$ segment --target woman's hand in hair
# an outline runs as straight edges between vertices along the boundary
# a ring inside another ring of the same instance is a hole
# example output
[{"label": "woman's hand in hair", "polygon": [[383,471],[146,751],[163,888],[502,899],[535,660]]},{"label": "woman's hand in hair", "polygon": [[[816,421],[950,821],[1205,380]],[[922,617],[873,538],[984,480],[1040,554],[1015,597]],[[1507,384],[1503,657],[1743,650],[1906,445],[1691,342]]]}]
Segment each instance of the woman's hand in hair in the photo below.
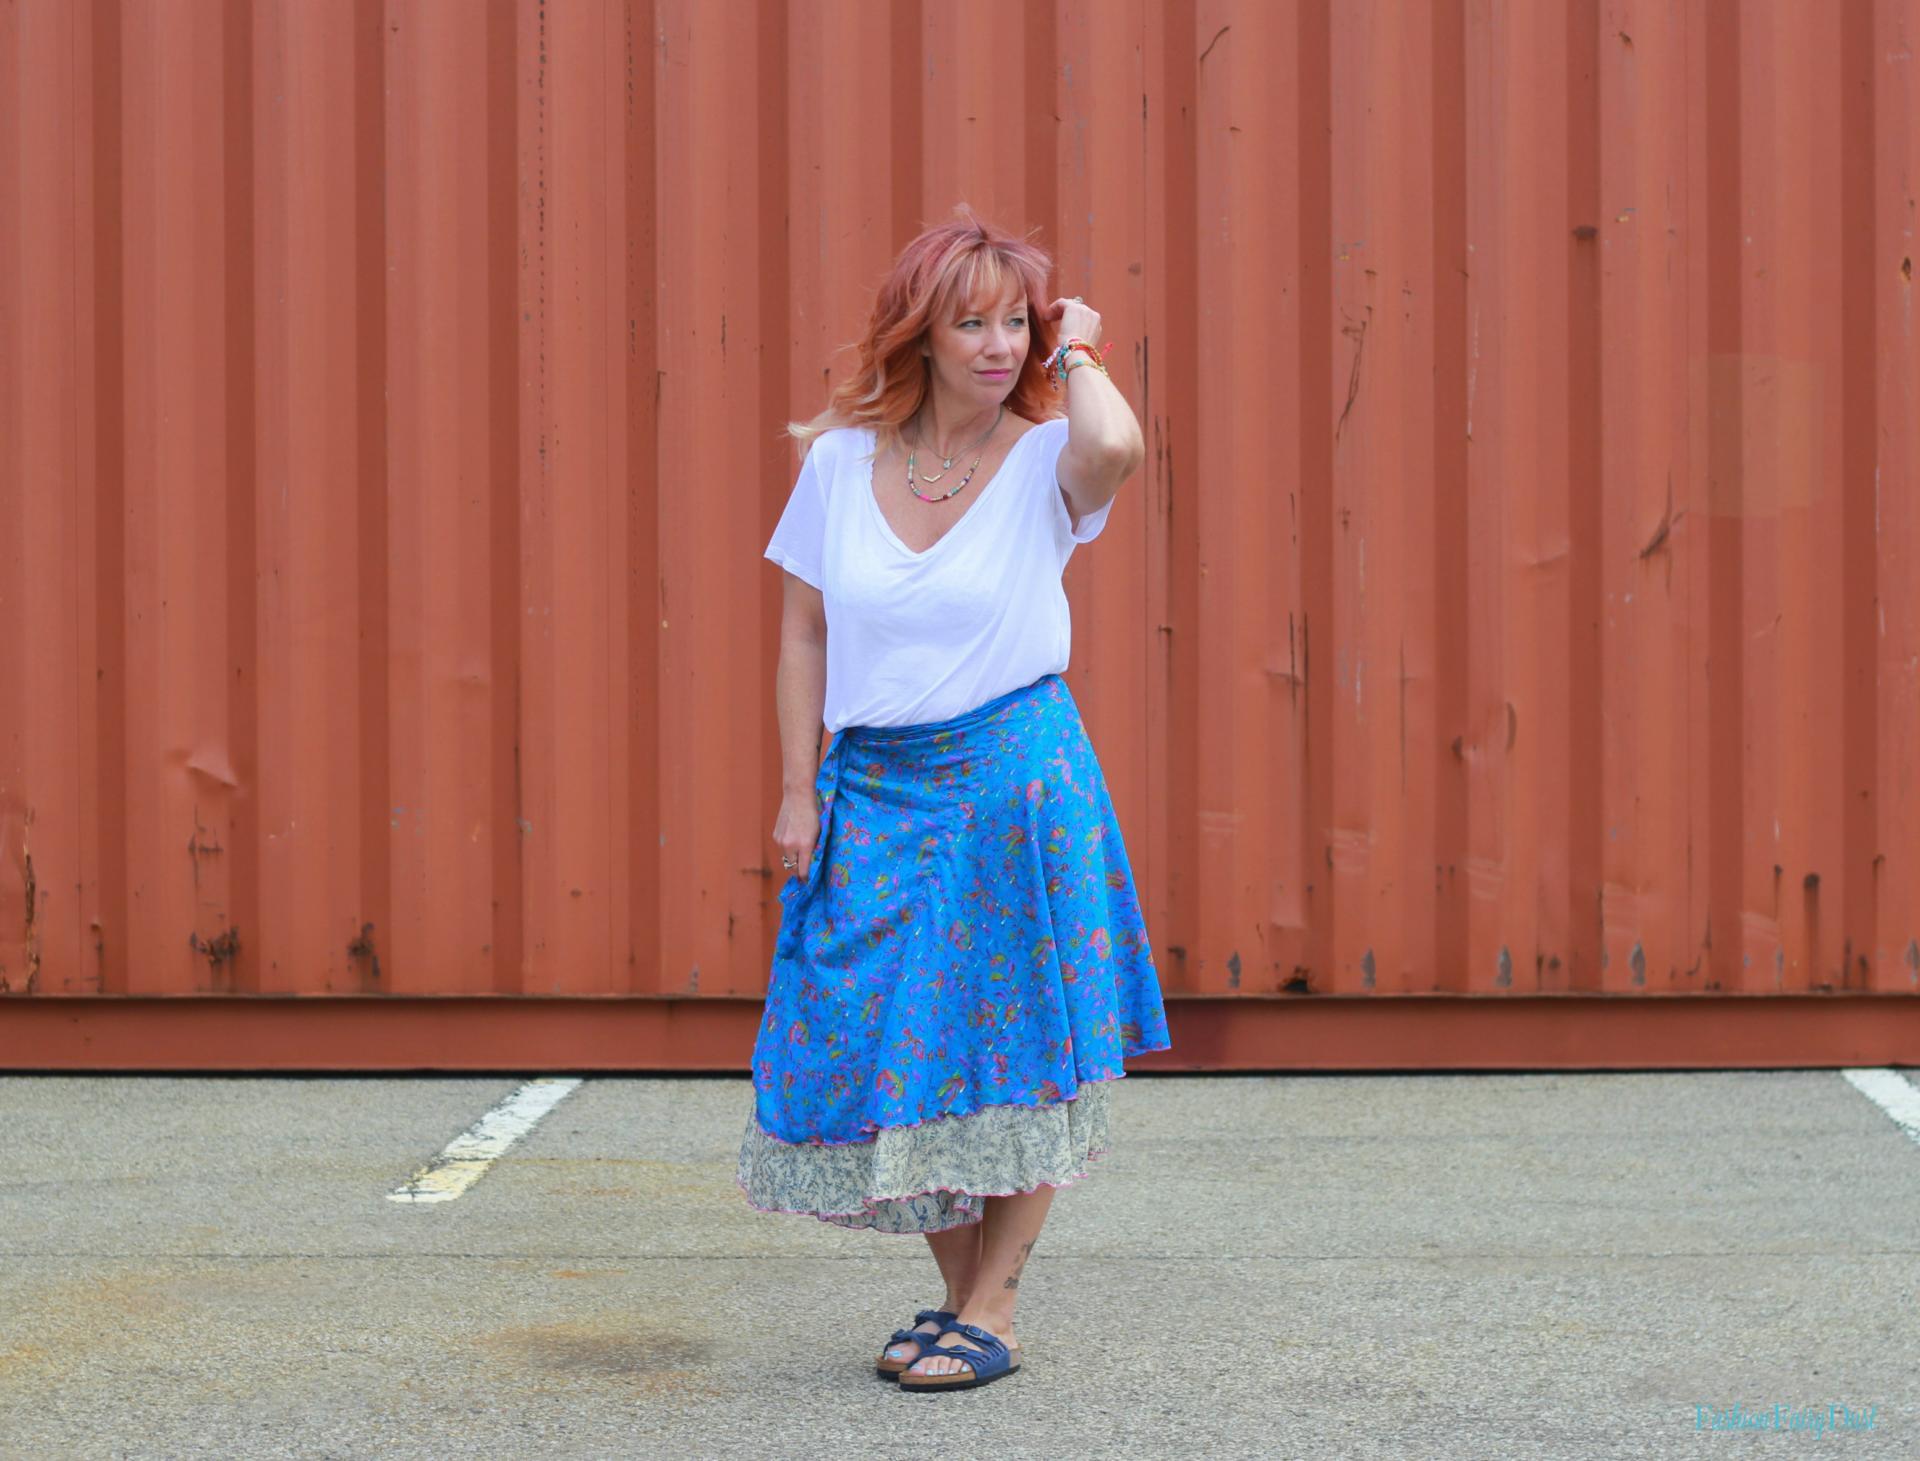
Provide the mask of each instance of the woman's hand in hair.
[{"label": "woman's hand in hair", "polygon": [[1044,311],[1044,318],[1050,321],[1057,321],[1056,340],[1061,341],[1076,336],[1091,345],[1100,345],[1101,316],[1082,301],[1069,298],[1061,298],[1053,301]]}]

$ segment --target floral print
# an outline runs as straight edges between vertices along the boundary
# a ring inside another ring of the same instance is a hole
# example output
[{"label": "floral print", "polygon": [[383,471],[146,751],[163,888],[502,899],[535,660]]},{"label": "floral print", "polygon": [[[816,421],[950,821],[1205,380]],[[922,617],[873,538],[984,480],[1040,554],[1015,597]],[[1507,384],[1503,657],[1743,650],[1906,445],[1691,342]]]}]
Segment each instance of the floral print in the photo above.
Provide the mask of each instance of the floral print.
[{"label": "floral print", "polygon": [[[1051,673],[954,718],[916,725],[846,728],[834,739],[816,780],[822,823],[811,865],[781,888],[782,916],[766,1004],[753,1051],[754,1113],[742,1156],[743,1174],[769,1163],[765,1144],[874,1147],[877,1135],[903,1128],[1010,1107],[1048,1109],[1125,1074],[1123,1057],[1171,1047],[1146,928],[1106,783],[1066,682]],[[845,1162],[819,1168],[822,1191],[843,1191]],[[1010,1130],[1021,1123],[1005,1115],[953,1131]],[[886,1153],[854,1153],[873,1172],[886,1173]],[[918,1216],[936,1222],[973,1208],[963,1205]],[[869,1191],[862,1196],[904,1199],[912,1194]]]}]

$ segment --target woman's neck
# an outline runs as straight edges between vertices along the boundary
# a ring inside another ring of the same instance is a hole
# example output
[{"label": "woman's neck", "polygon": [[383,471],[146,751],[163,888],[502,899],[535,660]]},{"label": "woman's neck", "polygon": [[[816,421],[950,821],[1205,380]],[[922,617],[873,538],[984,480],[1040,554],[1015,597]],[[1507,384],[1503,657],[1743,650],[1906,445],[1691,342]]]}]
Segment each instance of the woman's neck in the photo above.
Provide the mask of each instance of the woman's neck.
[{"label": "woman's neck", "polygon": [[921,407],[915,426],[918,443],[945,455],[961,450],[982,439],[997,423],[1005,403],[994,403],[982,409],[968,412],[958,403],[942,400],[938,389]]}]

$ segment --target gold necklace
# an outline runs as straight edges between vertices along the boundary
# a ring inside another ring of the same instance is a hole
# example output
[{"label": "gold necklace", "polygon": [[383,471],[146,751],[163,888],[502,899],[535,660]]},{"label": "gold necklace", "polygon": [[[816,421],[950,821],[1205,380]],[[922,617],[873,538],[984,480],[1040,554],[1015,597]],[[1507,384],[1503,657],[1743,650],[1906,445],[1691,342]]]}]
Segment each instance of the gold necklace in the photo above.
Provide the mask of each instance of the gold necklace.
[{"label": "gold necklace", "polygon": [[[942,472],[936,475],[922,474],[919,479],[930,484],[942,480],[947,471],[951,470],[956,460],[968,450],[980,447],[996,432],[1004,413],[1005,407],[1003,402],[988,430],[972,447],[959,450],[953,456],[942,457]],[[915,459],[917,445],[908,458],[908,482],[911,489],[915,478]],[[916,491],[915,495],[927,501],[940,501],[946,498],[928,498]],[[966,485],[964,478],[962,483],[946,496],[954,495]],[[976,469],[980,459],[977,455],[973,465]],[[966,476],[971,477],[972,467]]]}]

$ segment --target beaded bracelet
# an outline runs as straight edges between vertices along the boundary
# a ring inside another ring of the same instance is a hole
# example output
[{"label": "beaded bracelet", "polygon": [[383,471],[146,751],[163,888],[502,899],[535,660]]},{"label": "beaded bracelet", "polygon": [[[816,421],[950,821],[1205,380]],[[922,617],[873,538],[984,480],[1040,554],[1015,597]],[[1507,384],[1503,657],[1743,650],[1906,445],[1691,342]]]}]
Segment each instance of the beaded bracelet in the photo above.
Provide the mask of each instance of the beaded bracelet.
[{"label": "beaded bracelet", "polygon": [[[1045,368],[1046,377],[1055,392],[1059,391],[1064,380],[1075,364],[1091,364],[1110,377],[1110,373],[1102,357],[1112,349],[1113,341],[1108,341],[1097,350],[1089,343],[1078,337],[1071,337],[1061,343],[1050,356]],[[1086,359],[1073,363],[1069,358],[1074,350],[1084,352]]]},{"label": "beaded bracelet", "polygon": [[1044,373],[1049,382],[1057,391],[1058,385],[1056,378],[1062,361],[1069,351],[1076,347],[1077,336],[1059,342],[1044,363]]},{"label": "beaded bracelet", "polygon": [[1092,345],[1079,337],[1069,337],[1058,345],[1050,358],[1049,369],[1057,368],[1073,350],[1078,349],[1087,352],[1093,364],[1102,365],[1099,355],[1112,351],[1113,341],[1106,342],[1097,354]]}]

